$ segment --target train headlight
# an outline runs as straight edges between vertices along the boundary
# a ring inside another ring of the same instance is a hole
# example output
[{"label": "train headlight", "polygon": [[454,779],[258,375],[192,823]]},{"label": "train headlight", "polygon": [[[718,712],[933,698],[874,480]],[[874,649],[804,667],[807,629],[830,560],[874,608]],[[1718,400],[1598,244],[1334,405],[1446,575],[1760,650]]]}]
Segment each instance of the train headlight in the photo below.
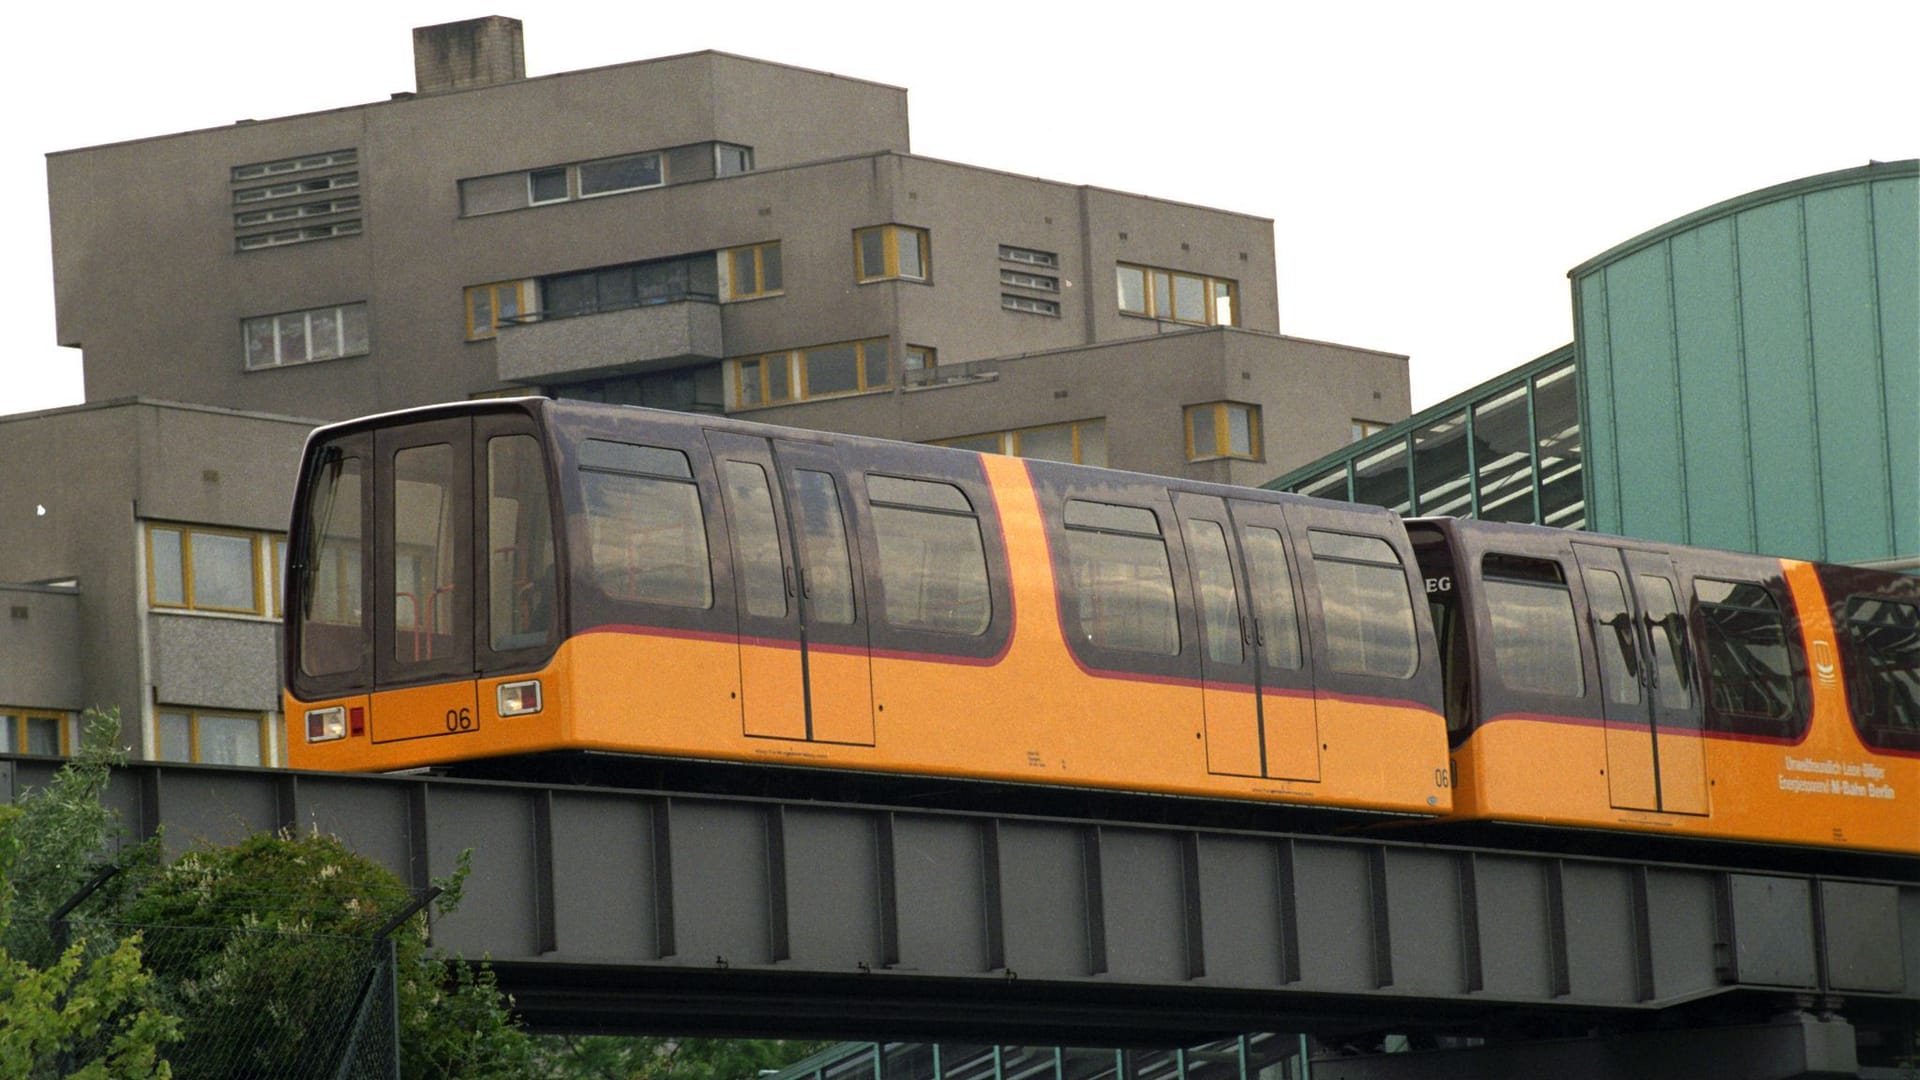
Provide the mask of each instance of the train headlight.
[{"label": "train headlight", "polygon": [[500,684],[497,690],[498,711],[502,718],[539,713],[542,708],[541,684],[537,680]]},{"label": "train headlight", "polygon": [[346,710],[342,707],[337,706],[328,708],[308,711],[305,715],[308,742],[313,743],[343,739],[347,733],[347,721]]}]

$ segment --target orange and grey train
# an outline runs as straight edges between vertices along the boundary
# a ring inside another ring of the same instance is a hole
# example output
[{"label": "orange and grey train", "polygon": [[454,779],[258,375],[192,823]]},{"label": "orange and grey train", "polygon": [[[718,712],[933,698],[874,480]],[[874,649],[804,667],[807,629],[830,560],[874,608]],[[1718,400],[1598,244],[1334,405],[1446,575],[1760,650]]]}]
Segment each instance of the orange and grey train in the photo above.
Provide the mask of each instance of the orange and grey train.
[{"label": "orange and grey train", "polygon": [[286,573],[288,762],[297,768],[380,771],[591,756],[769,765],[855,777],[954,778],[1049,792],[1084,789],[1311,807],[1369,814],[1513,822],[1920,853],[1920,580],[1890,574],[1468,521],[1404,521],[1383,509],[1084,467],[758,425],[722,418],[537,398],[433,406],[327,426],[310,437],[299,476]]}]

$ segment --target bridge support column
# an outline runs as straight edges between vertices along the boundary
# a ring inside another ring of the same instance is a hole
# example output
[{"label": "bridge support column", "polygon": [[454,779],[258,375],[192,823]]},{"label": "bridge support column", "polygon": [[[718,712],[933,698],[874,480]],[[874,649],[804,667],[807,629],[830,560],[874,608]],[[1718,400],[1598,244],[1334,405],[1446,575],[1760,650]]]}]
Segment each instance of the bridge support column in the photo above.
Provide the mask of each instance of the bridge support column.
[{"label": "bridge support column", "polygon": [[1311,1069],[1312,1080],[1492,1080],[1549,1076],[1559,1080],[1693,1080],[1708,1076],[1740,1077],[1744,1080],[1797,1080],[1801,1078],[1856,1077],[1859,1073],[1853,1026],[1840,1019],[1823,1020],[1807,1013],[1791,1013],[1764,1024],[1634,1034],[1481,1048],[1315,1059]]}]

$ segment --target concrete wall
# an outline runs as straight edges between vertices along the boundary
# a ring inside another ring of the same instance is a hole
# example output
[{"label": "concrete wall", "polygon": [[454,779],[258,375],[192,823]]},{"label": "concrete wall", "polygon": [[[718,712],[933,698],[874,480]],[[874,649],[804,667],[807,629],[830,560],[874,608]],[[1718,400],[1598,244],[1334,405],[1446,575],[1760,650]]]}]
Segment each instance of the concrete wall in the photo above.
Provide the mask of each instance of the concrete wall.
[{"label": "concrete wall", "polygon": [[[123,401],[0,418],[0,519],[15,523],[13,542],[0,546],[0,582],[78,579],[71,647],[58,657],[56,684],[71,687],[70,702],[120,708],[127,743],[143,746],[144,721],[156,699],[156,636],[165,641],[174,664],[159,699],[167,704],[271,711],[277,708],[276,624],[269,617],[241,618],[203,614],[155,615],[147,609],[145,521],[161,521],[283,533],[286,529],[298,456],[312,421],[142,401]],[[199,693],[200,685],[181,665],[221,670],[231,657],[244,657],[247,670],[236,675],[246,694],[226,686],[211,698],[165,696],[170,691]],[[0,648],[0,688],[36,677],[37,657]],[[156,632],[156,624],[180,621],[212,625]],[[207,632],[220,638],[220,651],[207,651]]]},{"label": "concrete wall", "polygon": [[85,706],[79,667],[72,659],[80,652],[80,596],[76,589],[0,584],[0,706],[38,708],[76,712]]},{"label": "concrete wall", "polygon": [[[757,410],[747,415],[766,422],[914,441],[925,441],[1093,418],[1107,420],[1108,464],[1117,469],[1249,485],[1328,453],[1347,442],[1349,416],[1379,413],[1397,420],[1408,413],[1406,357],[1242,330],[1193,329],[1144,339],[1038,353],[974,365],[987,378]],[[1187,461],[1184,406],[1220,401],[1252,403],[1262,408],[1262,461]]]},{"label": "concrete wall", "polygon": [[[259,411],[286,410],[290,403],[335,419],[495,387],[490,346],[465,343],[462,291],[466,285],[716,247],[732,242],[725,226],[695,236],[653,233],[659,222],[709,219],[672,187],[473,218],[460,218],[459,179],[719,139],[752,146],[760,169],[908,147],[904,90],[714,53],[696,54],[54,154],[48,160],[59,341],[83,349],[89,401],[143,393]],[[355,149],[362,235],[236,253],[231,167],[338,149]],[[372,352],[367,356],[251,372],[244,370],[239,324],[247,317],[366,301]],[[751,209],[733,231],[764,238]]]}]

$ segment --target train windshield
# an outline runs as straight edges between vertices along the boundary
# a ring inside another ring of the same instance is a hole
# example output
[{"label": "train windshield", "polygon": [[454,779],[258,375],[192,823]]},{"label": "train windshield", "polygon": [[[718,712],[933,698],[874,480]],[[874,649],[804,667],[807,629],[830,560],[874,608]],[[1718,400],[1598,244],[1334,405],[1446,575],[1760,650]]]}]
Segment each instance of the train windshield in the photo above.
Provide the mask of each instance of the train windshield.
[{"label": "train windshield", "polygon": [[288,576],[288,675],[293,692],[308,699],[528,666],[552,651],[559,637],[562,603],[547,453],[526,416],[484,414],[343,433],[310,449],[292,531],[295,546]]}]

